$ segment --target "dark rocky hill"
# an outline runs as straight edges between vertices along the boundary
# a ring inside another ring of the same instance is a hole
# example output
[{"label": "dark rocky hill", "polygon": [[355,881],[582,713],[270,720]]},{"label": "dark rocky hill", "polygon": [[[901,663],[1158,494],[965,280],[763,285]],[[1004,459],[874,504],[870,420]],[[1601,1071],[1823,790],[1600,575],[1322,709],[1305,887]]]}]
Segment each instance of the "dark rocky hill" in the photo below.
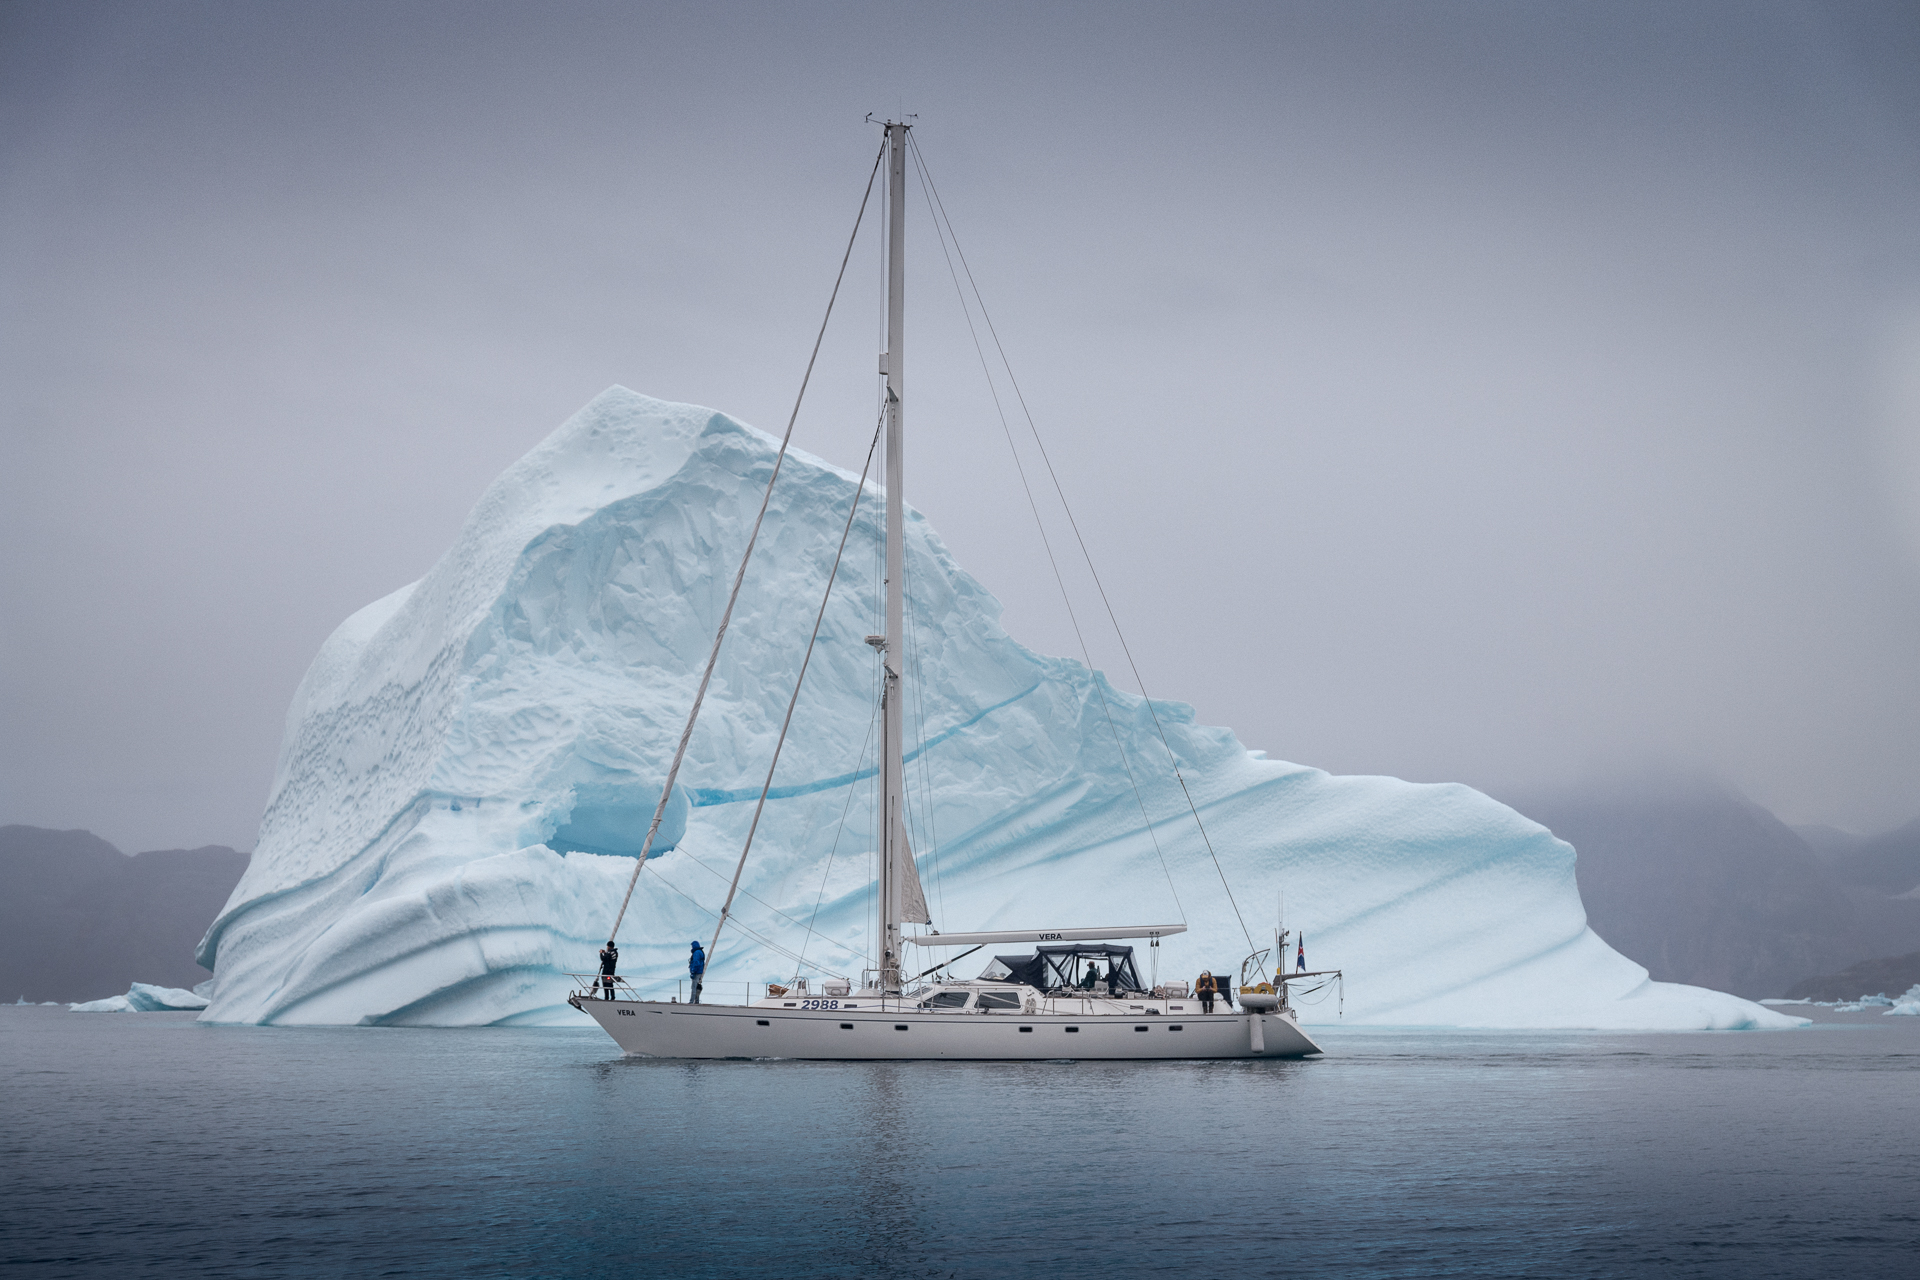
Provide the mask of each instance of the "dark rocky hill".
[{"label": "dark rocky hill", "polygon": [[188,988],[211,976],[192,959],[195,946],[243,873],[250,855],[222,846],[148,852],[129,857],[90,832],[0,825],[0,999],[87,1000],[124,992],[133,980]]},{"label": "dark rocky hill", "polygon": [[1820,1001],[1831,1000],[1851,1000],[1875,994],[1898,997],[1920,982],[1920,951],[1905,955],[1871,959],[1852,966],[1841,972],[1799,982],[1785,993],[1789,998]]},{"label": "dark rocky hill", "polygon": [[1920,901],[1901,900],[1872,884],[1844,881],[1838,865],[1881,847],[1866,838],[1830,841],[1826,858],[1816,853],[1803,835],[1729,789],[1702,779],[1645,778],[1538,796],[1509,798],[1509,803],[1576,847],[1578,884],[1593,929],[1617,949],[1646,966],[1655,979],[1696,984],[1755,998],[1781,995],[1795,984],[1875,955],[1904,952],[1920,944]]},{"label": "dark rocky hill", "polygon": [[1811,849],[1821,858],[1827,861],[1854,850],[1869,838],[1850,831],[1828,825],[1796,825],[1793,830],[1804,839]]},{"label": "dark rocky hill", "polygon": [[1832,858],[1831,864],[1836,877],[1850,885],[1876,890],[1887,895],[1902,895],[1920,887],[1920,819],[1880,836],[1865,838]]}]

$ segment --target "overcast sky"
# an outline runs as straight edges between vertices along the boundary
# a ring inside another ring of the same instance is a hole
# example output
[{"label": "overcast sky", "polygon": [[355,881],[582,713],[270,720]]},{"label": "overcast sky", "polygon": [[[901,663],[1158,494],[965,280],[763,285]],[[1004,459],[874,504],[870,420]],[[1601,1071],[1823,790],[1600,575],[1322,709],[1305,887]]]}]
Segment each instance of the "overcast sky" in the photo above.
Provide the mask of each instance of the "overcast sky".
[{"label": "overcast sky", "polygon": [[[1151,689],[1277,756],[1329,768],[1523,791],[1648,762],[1713,772],[1789,819],[1876,831],[1920,813],[1920,12],[1912,4],[775,5],[5,3],[0,28],[0,821],[92,829],[130,850],[216,842],[251,848],[292,692],[321,641],[350,612],[428,570],[491,479],[608,384],[707,405],[776,432],[784,421],[876,144],[866,112],[916,112],[918,136]],[[926,219],[916,206],[910,305],[911,497],[1006,609],[1013,634],[1049,653],[1076,649]],[[878,251],[863,247],[797,441],[856,469],[870,423]],[[1093,657],[1130,685],[1109,637]]]}]

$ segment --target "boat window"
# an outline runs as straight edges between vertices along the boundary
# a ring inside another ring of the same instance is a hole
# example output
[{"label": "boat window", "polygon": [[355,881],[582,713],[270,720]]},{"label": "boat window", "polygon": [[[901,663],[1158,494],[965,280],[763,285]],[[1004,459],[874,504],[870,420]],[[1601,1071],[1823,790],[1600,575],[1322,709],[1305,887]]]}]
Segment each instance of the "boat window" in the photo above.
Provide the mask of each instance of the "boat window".
[{"label": "boat window", "polygon": [[995,991],[979,993],[974,1007],[981,1009],[998,1010],[1018,1010],[1022,1004],[1019,992],[1003,992]]},{"label": "boat window", "polygon": [[1019,957],[999,957],[1014,979],[1054,992],[1069,990],[1137,993],[1144,990],[1135,967],[1132,947],[1103,943],[1074,943],[1064,945],[1039,947],[1029,966],[1011,963]]},{"label": "boat window", "polygon": [[936,994],[927,1001],[927,1007],[934,1009],[957,1009],[965,1006],[971,993],[964,991],[945,991]]}]

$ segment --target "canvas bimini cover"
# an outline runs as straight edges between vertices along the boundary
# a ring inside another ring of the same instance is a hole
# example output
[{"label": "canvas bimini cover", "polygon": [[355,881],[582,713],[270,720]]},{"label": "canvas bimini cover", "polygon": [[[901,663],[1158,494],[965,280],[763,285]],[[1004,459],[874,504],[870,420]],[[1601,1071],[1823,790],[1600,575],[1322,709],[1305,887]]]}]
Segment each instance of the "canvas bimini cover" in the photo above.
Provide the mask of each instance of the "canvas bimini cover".
[{"label": "canvas bimini cover", "polygon": [[[1107,975],[1113,974],[1112,990],[1122,992],[1143,990],[1133,959],[1133,947],[1099,943],[1077,943],[1039,947],[1034,955],[998,955],[980,976],[984,979],[1022,983],[1049,992],[1073,988],[1086,989],[1088,985],[1103,991],[1108,988]],[[1094,984],[1085,984],[1085,979],[1092,968],[1099,971]]]}]

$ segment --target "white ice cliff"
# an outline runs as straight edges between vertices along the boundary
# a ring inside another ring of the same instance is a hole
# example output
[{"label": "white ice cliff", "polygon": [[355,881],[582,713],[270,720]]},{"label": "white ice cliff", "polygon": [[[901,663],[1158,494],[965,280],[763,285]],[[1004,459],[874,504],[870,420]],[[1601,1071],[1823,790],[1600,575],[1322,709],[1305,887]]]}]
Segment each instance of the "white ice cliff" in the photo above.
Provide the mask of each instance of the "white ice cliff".
[{"label": "white ice cliff", "polygon": [[71,1012],[141,1012],[192,1011],[206,1008],[210,1002],[206,997],[185,989],[164,987],[134,982],[126,994],[93,1001],[68,1004]]},{"label": "white ice cliff", "polygon": [[[352,615],[325,644],[297,692],[253,862],[201,945],[201,961],[217,970],[208,1021],[444,1025],[573,1021],[563,971],[590,969],[621,899],[776,450],[773,440],[722,415],[613,388],[599,397],[491,485],[445,557],[423,578]],[[1344,967],[1348,1022],[1505,1027],[1728,1028],[1798,1022],[1720,992],[1658,983],[1587,929],[1569,847],[1529,820],[1466,787],[1340,776],[1258,757],[1178,703],[1155,703],[1256,943],[1267,933],[1279,889],[1315,967]],[[1141,701],[1076,662],[1031,653],[1002,630],[997,601],[957,566],[927,523],[909,514],[910,792],[915,851],[939,929],[1097,925],[1184,917],[1192,928],[1160,949],[1162,976],[1235,970],[1248,947]],[[661,839],[621,930],[622,972],[644,988],[671,994],[692,938],[706,939],[752,809],[856,480],[817,459],[796,454],[785,468]],[[788,977],[796,965],[754,935],[856,978],[869,931],[875,654],[862,640],[877,629],[880,504],[865,500],[735,912],[709,971],[709,998],[739,999],[748,983]],[[1157,854],[1118,756],[1121,743],[1143,788]]]}]

